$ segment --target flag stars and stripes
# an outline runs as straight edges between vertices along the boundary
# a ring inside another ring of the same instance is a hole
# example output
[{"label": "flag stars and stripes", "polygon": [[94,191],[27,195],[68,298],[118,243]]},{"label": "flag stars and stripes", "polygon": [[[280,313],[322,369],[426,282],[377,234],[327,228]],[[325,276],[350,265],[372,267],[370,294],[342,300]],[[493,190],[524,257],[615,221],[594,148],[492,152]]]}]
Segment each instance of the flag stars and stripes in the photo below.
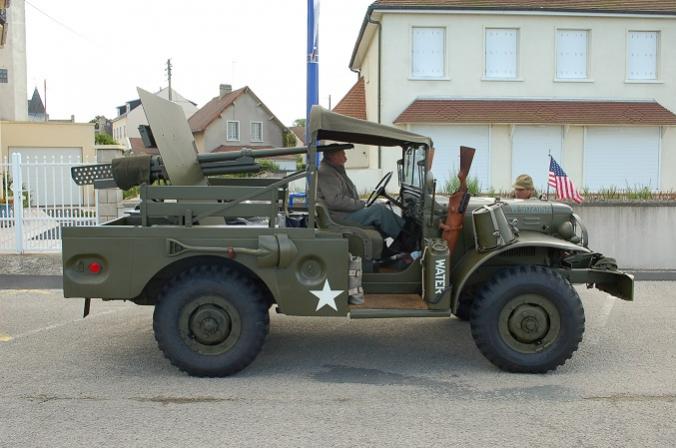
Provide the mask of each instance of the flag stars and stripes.
[{"label": "flag stars and stripes", "polygon": [[550,155],[550,164],[548,178],[548,184],[557,190],[557,200],[571,200],[578,204],[583,202],[583,198],[577,191],[571,179],[566,174],[559,164]]}]

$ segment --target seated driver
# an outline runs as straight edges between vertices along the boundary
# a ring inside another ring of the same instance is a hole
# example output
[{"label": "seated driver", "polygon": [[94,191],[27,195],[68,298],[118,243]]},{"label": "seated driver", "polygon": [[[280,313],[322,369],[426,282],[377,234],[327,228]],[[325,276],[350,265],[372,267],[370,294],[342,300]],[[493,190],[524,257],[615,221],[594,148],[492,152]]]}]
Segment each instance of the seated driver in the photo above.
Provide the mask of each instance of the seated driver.
[{"label": "seated driver", "polygon": [[359,226],[370,226],[375,228],[384,236],[396,239],[402,231],[405,221],[384,205],[375,203],[366,208],[364,201],[360,200],[356,187],[349,178],[346,173],[344,166],[347,160],[344,150],[325,151],[318,172],[318,196],[327,206],[331,216],[335,221],[345,223],[351,222]]}]

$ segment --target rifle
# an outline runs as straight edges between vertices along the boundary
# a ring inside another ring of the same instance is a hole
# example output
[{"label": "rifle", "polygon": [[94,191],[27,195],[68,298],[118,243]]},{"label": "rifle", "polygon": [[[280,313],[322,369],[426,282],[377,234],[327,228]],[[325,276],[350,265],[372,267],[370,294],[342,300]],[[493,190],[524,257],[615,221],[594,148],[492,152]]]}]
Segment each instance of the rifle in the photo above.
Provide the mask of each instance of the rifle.
[{"label": "rifle", "polygon": [[458,189],[450,196],[448,206],[448,212],[445,223],[440,223],[440,227],[443,231],[442,238],[447,241],[449,250],[452,254],[463,227],[464,215],[471,195],[467,191],[467,185],[466,181],[473,159],[476,150],[473,148],[462,146],[460,148],[460,170],[458,174],[460,185]]}]

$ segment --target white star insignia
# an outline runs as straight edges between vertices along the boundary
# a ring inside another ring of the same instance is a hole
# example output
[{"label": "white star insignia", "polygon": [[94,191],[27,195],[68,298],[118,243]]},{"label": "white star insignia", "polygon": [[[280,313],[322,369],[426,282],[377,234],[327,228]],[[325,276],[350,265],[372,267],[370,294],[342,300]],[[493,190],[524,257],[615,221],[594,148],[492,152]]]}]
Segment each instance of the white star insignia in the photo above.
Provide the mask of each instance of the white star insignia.
[{"label": "white star insignia", "polygon": [[344,291],[340,290],[332,290],[328,281],[326,279],[322,290],[310,290],[311,293],[319,299],[317,305],[316,311],[318,311],[325,306],[329,306],[335,310],[338,311],[335,301],[335,298],[340,295]]}]

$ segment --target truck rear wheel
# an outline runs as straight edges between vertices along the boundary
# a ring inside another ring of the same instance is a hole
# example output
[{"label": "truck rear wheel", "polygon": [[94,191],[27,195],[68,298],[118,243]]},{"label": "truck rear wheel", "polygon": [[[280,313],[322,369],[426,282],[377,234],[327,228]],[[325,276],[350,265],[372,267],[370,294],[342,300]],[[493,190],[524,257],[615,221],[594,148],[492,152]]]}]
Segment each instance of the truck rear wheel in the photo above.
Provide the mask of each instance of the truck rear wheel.
[{"label": "truck rear wheel", "polygon": [[499,273],[479,291],[472,306],[470,319],[472,334],[478,348],[487,359],[503,370],[524,373],[545,373],[565,363],[577,349],[584,332],[585,317],[581,301],[577,293],[569,282],[551,269],[539,266],[523,266],[508,269]]},{"label": "truck rear wheel", "polygon": [[253,284],[233,270],[214,266],[203,266],[193,268],[176,277],[163,288],[154,311],[153,328],[159,347],[172,364],[193,376],[220,377],[234,374],[249,365],[259,353],[269,330],[269,316],[266,301]]}]

